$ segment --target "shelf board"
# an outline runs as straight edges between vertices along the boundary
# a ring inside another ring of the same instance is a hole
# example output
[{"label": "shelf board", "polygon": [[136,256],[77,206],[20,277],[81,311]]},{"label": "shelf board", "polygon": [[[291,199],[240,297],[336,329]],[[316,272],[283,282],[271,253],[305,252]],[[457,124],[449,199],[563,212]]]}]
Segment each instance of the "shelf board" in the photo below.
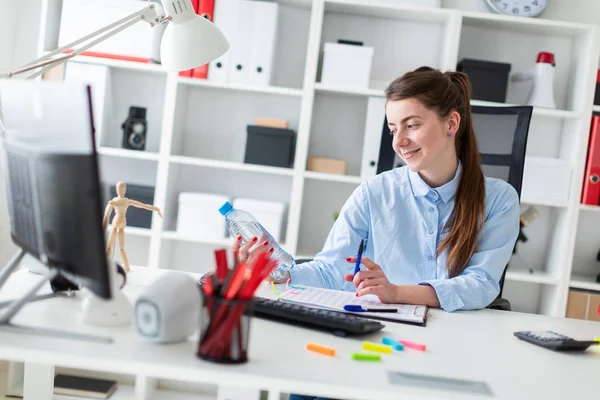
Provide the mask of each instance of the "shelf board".
[{"label": "shelf board", "polygon": [[[545,108],[541,107],[534,107],[533,112],[533,116],[537,116],[550,118],[569,119],[576,119],[581,117],[581,113],[573,111],[554,109]],[[500,107],[519,106],[518,104],[514,104],[493,102],[477,100],[472,100],[471,103],[472,106],[485,106]]]},{"label": "shelf board", "polygon": [[101,147],[96,151],[101,155],[120,157],[125,158],[156,161],[159,159],[159,154],[154,152],[138,151],[118,148],[106,147]]},{"label": "shelf board", "polygon": [[505,278],[507,280],[521,282],[526,282],[543,284],[552,285],[558,285],[558,280],[547,272],[537,271],[530,273],[526,271],[515,271],[507,270]]},{"label": "shelf board", "polygon": [[203,79],[184,77],[178,77],[178,83],[189,86],[193,86],[227,90],[242,91],[260,93],[280,95],[296,97],[300,97],[304,94],[301,89],[290,88],[271,86],[262,86],[242,84],[238,83],[220,82],[214,82],[209,80]]},{"label": "shelf board", "polygon": [[[119,383],[116,391],[110,396],[110,400],[130,400],[135,399],[135,393],[134,386],[126,384]],[[62,395],[54,394],[53,399],[56,400],[89,400],[91,397],[83,397],[66,395]]]},{"label": "shelf board", "polygon": [[600,105],[594,105],[592,109],[594,113],[595,112],[600,113]]},{"label": "shelf board", "polygon": [[545,201],[529,200],[523,197],[519,203],[524,204],[536,206],[552,207],[561,208],[567,208],[568,204],[561,203],[557,202]]},{"label": "shelf board", "polygon": [[486,29],[505,30],[513,32],[552,37],[566,37],[571,38],[579,36],[592,28],[592,26],[560,21],[551,20],[540,18],[532,18],[516,16],[508,16],[491,13],[462,11],[463,21],[463,25]]},{"label": "shelf board", "polygon": [[221,246],[229,248],[231,245],[233,240],[228,238],[218,239],[214,239],[198,237],[190,235],[183,234],[176,231],[165,231],[161,234],[163,239],[182,241],[198,243],[209,245]]},{"label": "shelf board", "polygon": [[179,392],[168,390],[156,390],[149,398],[152,400],[217,400],[216,396],[194,393]]},{"label": "shelf board", "polygon": [[152,233],[151,229],[135,227],[126,227],[125,229],[125,233],[127,234],[144,237],[149,237],[153,234]]},{"label": "shelf board", "polygon": [[385,97],[384,90],[372,89],[356,89],[339,87],[329,86],[325,84],[319,83],[315,83],[314,87],[316,91],[321,92],[327,93],[353,95],[360,96],[364,96]]},{"label": "shelf board", "polygon": [[311,9],[312,5],[312,0],[277,0],[273,2],[277,2],[280,6],[287,6],[299,8],[304,9]]},{"label": "shelf board", "polygon": [[[177,231],[164,231],[161,238],[170,240],[191,242],[203,244],[207,245],[220,246],[230,248],[234,240],[230,238],[214,239],[198,237],[190,235],[178,233]],[[284,248],[286,247],[285,243],[279,243],[280,247]]]},{"label": "shelf board", "polygon": [[89,64],[102,65],[115,68],[119,68],[133,70],[143,72],[157,73],[166,75],[167,71],[159,64],[146,63],[108,58],[87,56],[77,56],[68,61],[71,62],[77,62]]},{"label": "shelf board", "polygon": [[325,11],[330,12],[391,19],[392,18],[404,21],[427,23],[442,23],[448,20],[452,14],[451,10],[439,8],[418,6],[407,4],[396,3],[388,0],[325,0]]},{"label": "shelf board", "polygon": [[570,282],[570,287],[574,288],[583,289],[589,290],[600,291],[600,283],[596,283],[596,276],[572,275]]},{"label": "shelf board", "polygon": [[325,173],[310,171],[304,171],[304,177],[310,179],[329,181],[345,183],[360,184],[363,180],[357,176],[353,176],[341,175]]},{"label": "shelf board", "polygon": [[596,212],[600,213],[600,206],[594,206],[582,204],[579,204],[579,210],[582,211]]},{"label": "shelf board", "polygon": [[[149,237],[153,234],[152,233],[151,229],[135,227],[131,227],[127,226],[125,229],[125,234],[128,235],[143,237]],[[107,231],[110,235],[110,233],[112,229],[112,225],[110,223],[107,230]]]},{"label": "shelf board", "polygon": [[287,176],[292,176],[294,173],[293,169],[258,165],[218,160],[205,159],[185,156],[170,156],[169,160],[173,163],[183,165],[188,165],[223,169],[247,171],[267,174]]}]

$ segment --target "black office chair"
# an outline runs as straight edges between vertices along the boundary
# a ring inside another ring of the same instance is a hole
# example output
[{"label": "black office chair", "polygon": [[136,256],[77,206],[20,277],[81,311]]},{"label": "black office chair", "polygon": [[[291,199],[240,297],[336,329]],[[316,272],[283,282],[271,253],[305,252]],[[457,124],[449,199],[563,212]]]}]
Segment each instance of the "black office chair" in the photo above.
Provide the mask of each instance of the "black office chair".
[{"label": "black office chair", "polygon": [[[533,107],[528,106],[495,107],[491,106],[472,106],[473,123],[478,142],[484,175],[505,180],[514,187],[520,199],[528,134]],[[502,297],[506,272],[508,268],[508,263],[503,272],[500,282],[500,292],[496,299],[487,308],[510,311],[511,307],[509,301]]]},{"label": "black office chair", "polygon": [[[513,186],[517,192],[520,200],[528,133],[533,107],[529,106],[472,106],[472,118],[481,156],[482,167],[485,175],[505,180]],[[403,165],[393,150],[387,123],[384,119],[377,170],[378,174],[384,171]],[[508,263],[499,281],[500,291],[497,298],[486,308],[510,311],[511,307],[510,302],[502,297],[506,272],[508,268]],[[297,263],[312,261],[309,259],[297,259]]]}]

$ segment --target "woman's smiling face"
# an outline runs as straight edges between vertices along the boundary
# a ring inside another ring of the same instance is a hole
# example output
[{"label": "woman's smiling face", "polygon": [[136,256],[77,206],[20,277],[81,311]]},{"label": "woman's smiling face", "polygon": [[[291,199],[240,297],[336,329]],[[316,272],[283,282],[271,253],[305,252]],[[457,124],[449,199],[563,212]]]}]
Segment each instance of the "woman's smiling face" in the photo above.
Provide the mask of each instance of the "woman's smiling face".
[{"label": "woman's smiling face", "polygon": [[392,145],[394,150],[412,171],[417,172],[430,169],[435,170],[437,165],[446,161],[455,153],[455,144],[453,139],[455,131],[447,120],[440,119],[435,111],[427,109],[420,101],[414,98],[386,102],[386,114],[390,131],[393,136],[393,141]]}]

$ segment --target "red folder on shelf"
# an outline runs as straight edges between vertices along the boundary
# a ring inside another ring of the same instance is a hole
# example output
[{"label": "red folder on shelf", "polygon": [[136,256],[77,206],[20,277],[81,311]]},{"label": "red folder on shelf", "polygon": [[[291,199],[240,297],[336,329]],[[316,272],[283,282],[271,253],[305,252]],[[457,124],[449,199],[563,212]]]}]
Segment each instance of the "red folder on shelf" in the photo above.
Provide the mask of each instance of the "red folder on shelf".
[{"label": "red folder on shelf", "polygon": [[597,206],[600,205],[600,116],[593,116],[592,119],[589,140],[588,152],[587,156],[581,202],[584,204]]},{"label": "red folder on shelf", "polygon": [[[179,76],[188,77],[192,77],[193,71],[193,69],[189,69],[191,70],[181,71],[179,72]],[[192,1],[192,5],[196,14],[200,13],[199,12],[199,2],[203,0],[190,0]]]},{"label": "red folder on shelf", "polygon": [[[212,22],[213,21],[213,17],[215,0],[199,0],[199,5],[198,9],[197,14],[207,19]],[[193,69],[192,72],[192,77],[202,79],[207,79],[208,71],[208,63],[204,65]],[[200,37],[199,40],[203,40]]]}]

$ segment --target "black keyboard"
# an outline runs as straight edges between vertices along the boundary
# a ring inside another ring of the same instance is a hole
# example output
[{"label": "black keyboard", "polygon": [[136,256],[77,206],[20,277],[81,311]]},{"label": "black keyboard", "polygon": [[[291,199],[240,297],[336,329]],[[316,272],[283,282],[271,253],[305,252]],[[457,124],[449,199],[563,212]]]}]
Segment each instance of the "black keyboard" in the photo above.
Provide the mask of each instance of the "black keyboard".
[{"label": "black keyboard", "polygon": [[300,326],[321,330],[330,331],[339,336],[351,336],[367,334],[381,330],[384,326],[382,323],[345,313],[315,308],[289,302],[273,300],[264,298],[256,297],[254,302],[253,311],[253,315],[257,317]]}]

